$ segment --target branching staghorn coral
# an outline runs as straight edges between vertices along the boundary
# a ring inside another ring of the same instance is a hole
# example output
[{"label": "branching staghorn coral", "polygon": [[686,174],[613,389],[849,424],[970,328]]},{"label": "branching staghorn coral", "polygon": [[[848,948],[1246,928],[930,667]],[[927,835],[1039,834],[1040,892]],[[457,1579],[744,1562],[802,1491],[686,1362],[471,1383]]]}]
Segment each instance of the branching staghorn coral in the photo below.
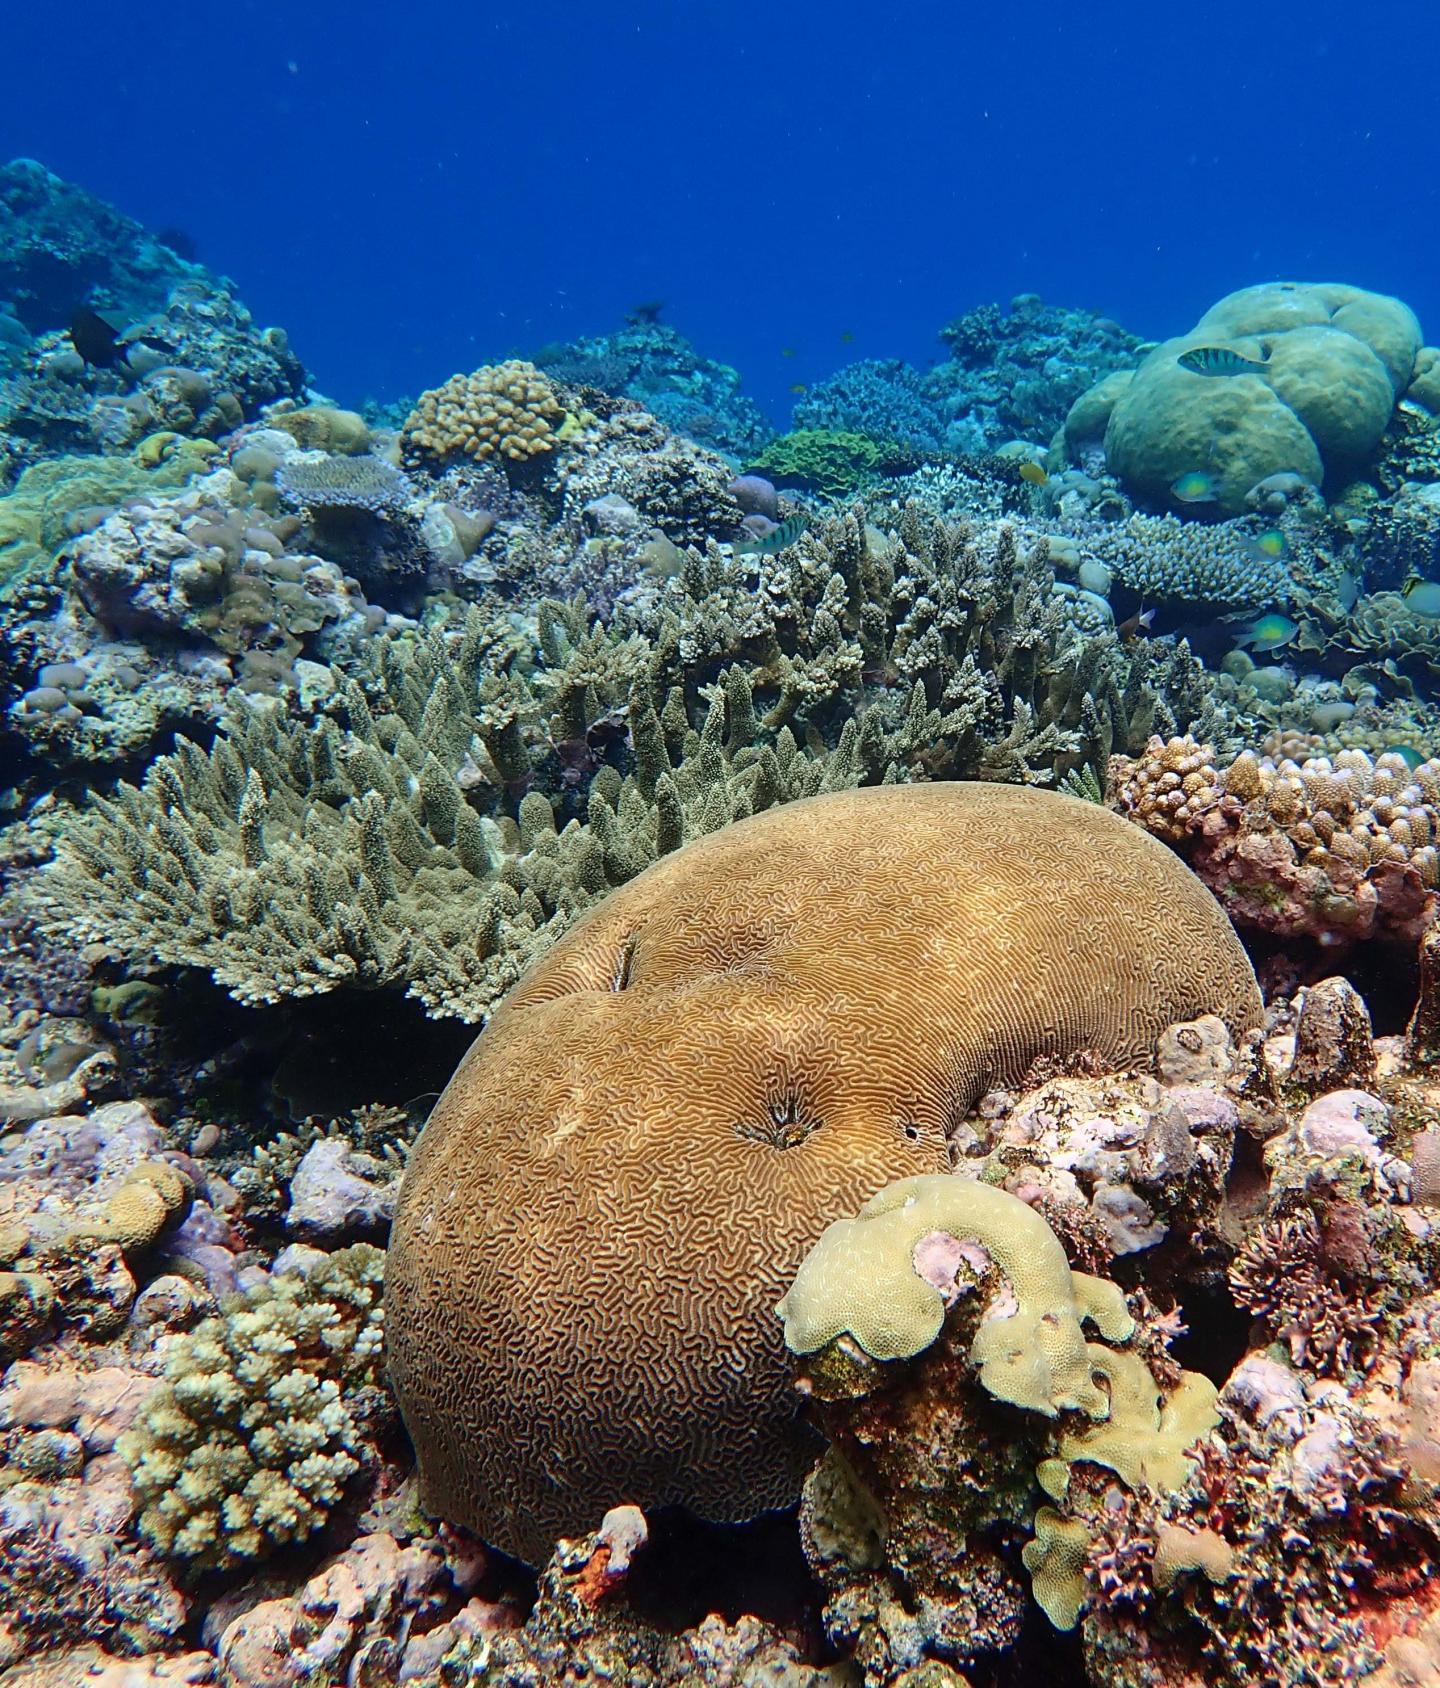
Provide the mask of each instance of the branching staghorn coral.
[{"label": "branching staghorn coral", "polygon": [[369,673],[336,679],[333,711],[310,726],[242,705],[208,754],[187,743],[67,826],[55,863],[32,882],[41,919],[124,956],[204,968],[243,1002],[266,1002],[351,986],[408,988],[433,1013],[478,1021],[579,912],[683,842],[782,801],[884,780],[966,778],[1053,783],[1122,749],[1140,750],[1152,725],[1218,727],[1200,669],[1183,646],[1160,657],[1070,628],[1042,552],[1023,555],[1013,528],[948,526],[910,505],[887,537],[850,512],[772,558],[692,550],[654,608],[604,627],[577,604],[541,603],[531,644],[508,620],[379,641]]},{"label": "branching staghorn coral", "polygon": [[177,1341],[167,1360],[165,1379],[146,1401],[136,1426],[116,1443],[132,1470],[141,1534],[155,1549],[196,1569],[231,1566],[259,1558],[282,1544],[303,1539],[320,1525],[360,1466],[365,1438],[348,1401],[357,1390],[381,1386],[383,1251],[362,1243],[329,1256],[307,1274],[280,1274],[233,1301],[224,1312]]}]

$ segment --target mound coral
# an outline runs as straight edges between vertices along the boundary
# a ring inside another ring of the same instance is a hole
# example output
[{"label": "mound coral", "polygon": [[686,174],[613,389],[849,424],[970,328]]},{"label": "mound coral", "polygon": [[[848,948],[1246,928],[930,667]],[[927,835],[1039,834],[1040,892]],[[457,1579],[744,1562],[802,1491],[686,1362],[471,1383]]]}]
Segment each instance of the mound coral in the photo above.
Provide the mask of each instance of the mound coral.
[{"label": "mound coral", "polygon": [[243,1564],[316,1530],[360,1467],[365,1438],[349,1402],[358,1390],[378,1384],[383,1319],[380,1300],[384,1255],[362,1243],[321,1260],[309,1273],[281,1273],[235,1300],[224,1313],[177,1340],[167,1359],[165,1380],[145,1403],[136,1426],[116,1444],[132,1470],[141,1534],[155,1549],[196,1569]]},{"label": "mound coral", "polygon": [[[1216,505],[1230,513],[1244,512],[1247,495],[1262,479],[1290,473],[1315,486],[1360,464],[1378,445],[1397,402],[1411,381],[1422,338],[1414,315],[1401,301],[1345,285],[1286,283],[1248,287],[1217,302],[1188,334],[1162,342],[1147,357],[1114,402],[1105,432],[1106,463],[1132,494],[1154,503],[1169,503],[1179,477],[1199,472],[1211,477]],[[1234,373],[1197,374],[1180,361],[1184,353],[1210,347],[1245,361]]]},{"label": "mound coral", "polygon": [[740,393],[741,379],[736,369],[703,356],[677,330],[661,322],[634,321],[616,333],[545,347],[534,360],[554,379],[570,387],[596,388],[607,394],[643,403],[647,411],[670,429],[713,449],[743,458],[762,448],[775,431],[755,403]]},{"label": "mound coral", "polygon": [[[607,900],[512,992],[452,1079],[407,1166],[386,1270],[390,1364],[431,1507],[525,1557],[541,1558],[554,1534],[587,1524],[615,1500],[686,1503],[711,1516],[742,1517],[794,1497],[800,1452],[781,1345],[766,1312],[825,1220],[898,1174],[942,1171],[953,1126],[985,1088],[1020,1078],[1034,1059],[1096,1048],[1117,1062],[1143,1056],[1168,1021],[1213,1010],[1240,1031],[1257,1021],[1260,1005],[1248,964],[1220,910],[1174,859],[1100,806],[1014,787],[948,784],[836,793],[756,817],[688,847]],[[926,979],[923,1009],[908,981]],[[565,1343],[541,1339],[559,1324]]]},{"label": "mound coral", "polygon": [[469,375],[456,375],[439,388],[423,393],[401,430],[401,448],[407,459],[418,464],[442,462],[457,453],[482,460],[496,456],[516,465],[553,452],[566,414],[551,381],[527,361],[510,360],[498,365],[486,366]]}]

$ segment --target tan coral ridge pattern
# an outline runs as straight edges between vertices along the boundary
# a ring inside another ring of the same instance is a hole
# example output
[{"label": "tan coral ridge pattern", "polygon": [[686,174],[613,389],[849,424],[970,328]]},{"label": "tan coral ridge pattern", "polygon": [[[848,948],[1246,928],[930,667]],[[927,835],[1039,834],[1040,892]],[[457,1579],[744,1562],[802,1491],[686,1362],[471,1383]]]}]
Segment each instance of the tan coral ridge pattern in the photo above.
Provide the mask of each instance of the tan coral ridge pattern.
[{"label": "tan coral ridge pattern", "polygon": [[895,1177],[947,1169],[952,1129],[987,1088],[1019,1081],[1036,1058],[1093,1049],[1119,1064],[1144,1057],[1166,1024],[1215,1011],[1238,1033],[1258,1022],[1261,1006],[1247,959],[1212,898],[1161,844],[1099,806],[1036,790],[961,783],[831,793],[735,824],[654,866],[584,919],[517,988],[463,1061],[415,1150],[400,1199],[387,1267],[389,1367],[419,1457],[425,1503],[524,1557],[543,1558],[556,1534],[581,1530],[615,1501],[687,1504],[709,1517],[737,1518],[795,1498],[806,1457],[774,1304],[825,1224]]}]

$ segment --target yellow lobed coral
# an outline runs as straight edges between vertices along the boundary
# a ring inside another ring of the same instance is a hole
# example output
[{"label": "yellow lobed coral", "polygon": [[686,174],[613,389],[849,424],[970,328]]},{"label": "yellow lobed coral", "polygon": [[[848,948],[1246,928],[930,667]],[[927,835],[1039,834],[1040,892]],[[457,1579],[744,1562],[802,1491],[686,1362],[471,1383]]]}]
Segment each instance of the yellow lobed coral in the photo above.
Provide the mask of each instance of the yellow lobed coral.
[{"label": "yellow lobed coral", "polygon": [[566,416],[552,383],[533,364],[520,360],[509,360],[498,365],[484,367],[468,375],[455,375],[440,387],[423,393],[401,431],[402,452],[411,460],[441,460],[460,453],[481,460],[497,456],[518,464],[553,451]]},{"label": "yellow lobed coral", "polygon": [[886,1360],[914,1356],[936,1339],[947,1303],[941,1286],[912,1265],[917,1250],[933,1235],[975,1239],[1011,1282],[1019,1306],[1007,1317],[983,1322],[970,1351],[984,1386],[1001,1400],[1049,1415],[1075,1408],[1100,1418],[1107,1412],[1107,1393],[1096,1384],[1081,1322],[1088,1316],[1113,1340],[1125,1340],[1134,1326],[1117,1286],[1072,1272],[1060,1242],[1042,1216],[1014,1195],[983,1183],[942,1174],[910,1178],[888,1186],[864,1205],[857,1218],[833,1221],[808,1254],[791,1288],[777,1306],[792,1353],[811,1353],[847,1331],[873,1357]]}]

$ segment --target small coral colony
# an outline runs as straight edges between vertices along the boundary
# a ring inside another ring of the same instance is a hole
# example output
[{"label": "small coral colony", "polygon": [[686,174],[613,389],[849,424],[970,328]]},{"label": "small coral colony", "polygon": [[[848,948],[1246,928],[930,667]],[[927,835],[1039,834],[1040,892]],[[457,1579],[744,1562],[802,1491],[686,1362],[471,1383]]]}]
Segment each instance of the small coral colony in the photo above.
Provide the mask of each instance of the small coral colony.
[{"label": "small coral colony", "polygon": [[819,1688],[1416,1688],[1440,1682],[1440,361],[1404,302],[1349,285],[1293,280],[1242,288],[1162,343],[1029,294],[949,323],[933,368],[865,359],[801,391],[783,432],[649,303],[610,335],[516,350],[399,403],[344,410],[316,390],[282,329],[258,327],[227,281],[34,162],[0,169],[0,786],[0,1683],[6,1688],[444,1688],[561,1683]]}]

